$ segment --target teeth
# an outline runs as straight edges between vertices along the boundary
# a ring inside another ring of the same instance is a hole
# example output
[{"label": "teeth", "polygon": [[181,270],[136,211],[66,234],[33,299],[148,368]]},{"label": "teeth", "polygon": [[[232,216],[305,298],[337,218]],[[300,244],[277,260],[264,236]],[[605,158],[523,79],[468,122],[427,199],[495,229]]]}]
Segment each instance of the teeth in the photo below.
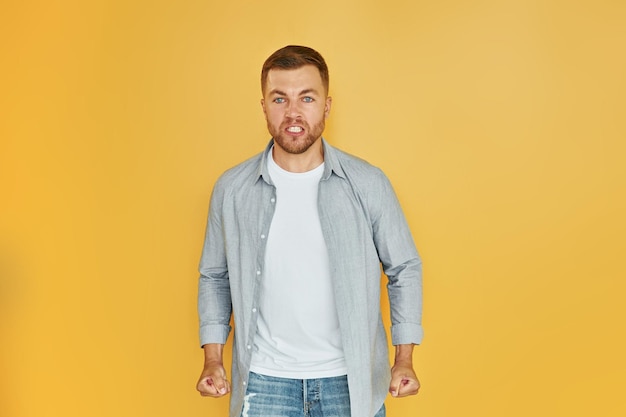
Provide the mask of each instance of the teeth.
[{"label": "teeth", "polygon": [[303,129],[300,127],[296,126],[292,126],[287,129],[288,131],[294,133],[298,133],[302,131]]}]

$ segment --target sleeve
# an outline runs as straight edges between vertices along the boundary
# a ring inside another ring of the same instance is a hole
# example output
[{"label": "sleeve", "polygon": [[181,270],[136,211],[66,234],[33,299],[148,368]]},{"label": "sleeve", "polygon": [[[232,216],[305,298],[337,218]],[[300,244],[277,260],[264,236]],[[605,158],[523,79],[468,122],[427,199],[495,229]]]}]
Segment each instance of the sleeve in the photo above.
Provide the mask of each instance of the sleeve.
[{"label": "sleeve", "polygon": [[386,176],[380,171],[379,187],[371,200],[373,206],[372,215],[374,241],[384,272],[388,279],[387,285],[392,325],[391,330],[392,344],[420,344],[423,338],[422,317],[422,262],[416,248],[407,222],[391,184]]},{"label": "sleeve", "polygon": [[200,342],[201,346],[210,343],[225,344],[231,329],[229,324],[232,311],[232,307],[222,217],[222,206],[224,199],[224,191],[218,181],[213,190],[211,197],[204,244],[201,256],[199,269],[200,275],[199,279],[198,304]]}]

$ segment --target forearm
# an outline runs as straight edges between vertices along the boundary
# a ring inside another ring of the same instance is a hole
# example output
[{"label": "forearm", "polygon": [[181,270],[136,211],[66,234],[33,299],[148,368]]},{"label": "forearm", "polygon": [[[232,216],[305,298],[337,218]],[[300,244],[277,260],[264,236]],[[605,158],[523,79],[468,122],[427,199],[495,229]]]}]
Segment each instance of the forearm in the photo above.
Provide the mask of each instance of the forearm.
[{"label": "forearm", "polygon": [[205,367],[209,366],[218,365],[223,365],[223,353],[224,345],[216,343],[208,343],[203,346],[204,354],[204,363]]},{"label": "forearm", "polygon": [[412,357],[415,344],[401,344],[395,346],[395,353],[394,366],[401,364],[404,366],[408,366],[412,367]]}]

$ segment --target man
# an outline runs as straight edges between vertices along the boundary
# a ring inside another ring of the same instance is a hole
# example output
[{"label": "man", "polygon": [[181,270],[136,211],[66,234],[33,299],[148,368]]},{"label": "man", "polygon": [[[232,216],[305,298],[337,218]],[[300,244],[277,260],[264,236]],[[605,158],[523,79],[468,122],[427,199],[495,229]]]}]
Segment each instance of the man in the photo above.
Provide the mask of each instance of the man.
[{"label": "man", "polygon": [[[204,396],[219,397],[231,392],[230,417],[318,416],[355,417],[385,416],[384,400],[388,391],[395,397],[417,394],[419,383],[412,366],[413,345],[421,343],[421,263],[406,222],[391,185],[383,173],[366,162],[333,148],[321,137],[331,108],[328,69],[321,55],[309,47],[287,46],[268,57],[261,72],[262,106],[272,139],[264,152],[225,172],[216,183],[211,198],[205,242],[200,263],[199,303],[200,337],[206,360],[196,389]],[[392,342],[396,346],[395,364],[390,370],[386,335],[380,313],[380,264],[388,278]],[[230,330],[231,312],[235,322],[232,373],[232,383],[228,380],[221,355]]]}]

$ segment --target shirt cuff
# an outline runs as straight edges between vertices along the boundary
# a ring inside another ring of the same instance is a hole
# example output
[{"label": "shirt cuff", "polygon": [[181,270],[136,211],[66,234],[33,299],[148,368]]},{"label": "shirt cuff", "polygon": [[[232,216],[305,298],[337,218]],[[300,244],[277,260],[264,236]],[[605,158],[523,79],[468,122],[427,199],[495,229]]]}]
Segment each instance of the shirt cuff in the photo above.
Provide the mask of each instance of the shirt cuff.
[{"label": "shirt cuff", "polygon": [[202,346],[210,343],[225,344],[227,340],[229,334],[231,330],[231,326],[227,325],[206,325],[200,327],[200,345]]},{"label": "shirt cuff", "polygon": [[416,323],[399,323],[391,327],[392,345],[409,344],[421,344],[423,337],[423,329],[421,325]]}]

